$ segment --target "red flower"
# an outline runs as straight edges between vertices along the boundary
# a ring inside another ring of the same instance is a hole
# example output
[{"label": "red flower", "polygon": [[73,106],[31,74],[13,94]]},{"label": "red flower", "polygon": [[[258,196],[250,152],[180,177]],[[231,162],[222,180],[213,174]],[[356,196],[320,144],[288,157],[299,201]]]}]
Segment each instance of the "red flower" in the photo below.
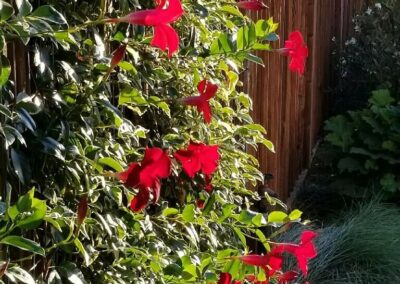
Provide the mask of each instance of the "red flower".
[{"label": "red flower", "polygon": [[231,284],[232,278],[231,274],[226,272],[224,273],[220,273],[220,275],[219,279],[218,284]]},{"label": "red flower", "polygon": [[278,284],[289,284],[291,280],[292,281],[296,279],[298,275],[295,271],[288,271],[277,277],[278,281]]},{"label": "red flower", "polygon": [[283,260],[283,258],[277,255],[272,251],[272,252],[267,255],[248,255],[237,257],[244,263],[250,265],[257,266],[262,268],[267,272],[268,276],[272,276],[274,273],[282,268]]},{"label": "red flower", "polygon": [[307,276],[308,270],[308,261],[313,258],[317,257],[317,252],[315,247],[312,241],[318,235],[312,231],[304,231],[301,236],[301,239],[299,245],[291,244],[280,244],[272,250],[276,253],[280,253],[287,252],[295,256],[298,262],[300,268],[305,276]]},{"label": "red flower", "polygon": [[204,209],[205,205],[205,200],[199,199],[197,199],[196,202],[198,208],[200,209]]},{"label": "red flower", "polygon": [[296,31],[289,34],[289,39],[285,41],[284,48],[280,50],[283,54],[288,56],[290,59],[289,69],[294,72],[298,72],[300,75],[304,74],[305,66],[305,60],[308,56],[308,49],[305,43],[302,35],[300,31]]},{"label": "red flower", "polygon": [[139,189],[139,192],[131,202],[131,209],[136,212],[145,208],[148,203],[150,196],[150,190],[153,194],[153,202],[155,203],[159,200],[161,186],[159,178],[166,178],[170,175],[171,167],[171,162],[168,154],[159,148],[147,148],[145,152],[144,157],[140,165],[137,163],[131,163],[127,170],[118,174],[118,178],[127,186]]},{"label": "red flower", "polygon": [[267,7],[262,1],[256,0],[246,0],[242,1],[238,1],[240,2],[236,3],[236,6],[242,9],[251,10],[258,11],[256,10],[261,10],[267,8]]},{"label": "red flower", "polygon": [[204,189],[206,192],[211,193],[211,192],[213,189],[212,182],[211,184],[212,180],[212,176],[207,174],[206,176],[205,174],[205,185]]},{"label": "red flower", "polygon": [[81,197],[80,201],[78,205],[77,212],[77,227],[79,228],[83,222],[86,217],[88,209],[88,198],[85,194],[85,196]]},{"label": "red flower", "polygon": [[171,56],[179,48],[179,37],[175,30],[170,25],[170,23],[174,22],[182,16],[184,12],[183,8],[179,0],[157,0],[157,8],[146,10],[133,12],[121,18],[113,19],[107,19],[106,22],[114,23],[123,22],[135,25],[152,26],[154,27],[154,34],[151,45],[159,48],[164,51],[168,49],[168,56]]},{"label": "red flower", "polygon": [[126,50],[126,46],[125,44],[118,47],[114,52],[111,61],[111,65],[110,69],[112,70],[113,69],[121,62],[124,57]]},{"label": "red flower", "polygon": [[220,154],[218,152],[218,145],[208,146],[202,143],[197,143],[191,142],[186,151],[182,149],[177,151],[174,156],[182,165],[183,169],[187,175],[191,178],[193,178],[197,172],[201,170],[204,175],[210,175],[214,173],[218,166],[218,162],[220,158]]},{"label": "red flower", "polygon": [[183,104],[197,107],[198,111],[203,113],[205,122],[210,124],[212,116],[211,111],[209,100],[215,96],[218,89],[218,86],[211,83],[205,80],[204,80],[199,83],[197,87],[199,92],[200,92],[200,96],[192,96],[185,98],[182,100]]}]

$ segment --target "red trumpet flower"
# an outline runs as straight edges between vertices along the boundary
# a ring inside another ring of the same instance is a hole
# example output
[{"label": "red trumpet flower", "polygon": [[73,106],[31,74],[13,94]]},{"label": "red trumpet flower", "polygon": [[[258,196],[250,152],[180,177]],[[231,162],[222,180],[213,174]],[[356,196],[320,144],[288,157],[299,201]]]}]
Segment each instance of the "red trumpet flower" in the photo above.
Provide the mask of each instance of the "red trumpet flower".
[{"label": "red trumpet flower", "polygon": [[[181,149],[176,152],[174,156],[182,165],[183,169],[187,175],[191,178],[193,178],[197,172],[201,170],[204,175],[210,175],[214,173],[218,166],[220,155],[218,152],[218,145],[209,146],[202,143],[197,143],[191,142],[187,149],[188,150]],[[207,183],[210,184],[210,178],[208,177]]]},{"label": "red trumpet flower", "polygon": [[155,203],[159,200],[161,186],[159,178],[166,178],[170,175],[171,167],[171,162],[168,154],[159,148],[147,148],[145,152],[144,157],[141,163],[131,163],[127,170],[118,174],[118,178],[127,186],[139,189],[139,193],[134,197],[131,203],[131,209],[135,212],[143,210],[148,204],[150,197],[150,192],[153,192],[153,202]]},{"label": "red trumpet flower", "polygon": [[123,59],[126,51],[126,46],[127,45],[123,44],[115,50],[112,57],[111,62],[110,70],[114,69]]},{"label": "red trumpet flower", "polygon": [[313,258],[317,257],[317,252],[315,247],[312,241],[318,235],[312,231],[304,231],[301,236],[300,242],[298,245],[294,244],[281,244],[273,249],[274,252],[280,254],[284,252],[288,252],[296,257],[298,264],[304,275],[307,276],[308,270],[308,261]]},{"label": "red trumpet flower", "polygon": [[285,41],[284,47],[278,51],[290,58],[289,69],[294,72],[298,72],[301,75],[303,75],[305,70],[305,61],[308,56],[308,49],[304,41],[302,34],[298,31],[294,31],[289,35],[289,39]]},{"label": "red trumpet flower", "polygon": [[236,6],[240,8],[241,9],[257,11],[260,10],[267,8],[267,7],[262,1],[256,0],[243,0],[245,1],[240,1],[236,3]]},{"label": "red trumpet flower", "polygon": [[273,276],[276,271],[281,270],[283,262],[283,258],[278,255],[276,255],[273,250],[272,252],[266,255],[249,255],[239,256],[238,258],[244,263],[250,265],[257,266],[263,268],[266,272],[268,276]]},{"label": "red trumpet flower", "polygon": [[168,50],[168,56],[171,56],[179,48],[179,37],[175,30],[171,27],[171,23],[176,21],[183,15],[184,11],[180,1],[178,0],[158,0],[156,8],[152,9],[133,12],[123,17],[119,18],[107,19],[106,22],[113,23],[125,22],[133,25],[152,26],[154,29],[154,35],[150,45],[160,48],[162,51]]},{"label": "red trumpet flower", "polygon": [[192,96],[182,99],[183,104],[197,107],[198,111],[203,113],[205,123],[210,123],[211,121],[212,115],[209,100],[215,96],[218,89],[218,86],[211,83],[206,80],[202,80],[198,85],[197,88],[200,94],[199,96]]}]

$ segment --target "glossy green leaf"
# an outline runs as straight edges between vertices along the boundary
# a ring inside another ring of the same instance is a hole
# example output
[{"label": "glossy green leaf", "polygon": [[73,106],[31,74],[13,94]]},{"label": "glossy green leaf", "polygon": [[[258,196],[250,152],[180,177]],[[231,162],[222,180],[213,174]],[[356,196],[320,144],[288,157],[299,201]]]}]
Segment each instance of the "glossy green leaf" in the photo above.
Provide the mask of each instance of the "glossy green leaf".
[{"label": "glossy green leaf", "polygon": [[14,10],[10,4],[5,1],[0,1],[0,22],[6,21],[14,14]]},{"label": "glossy green leaf", "polygon": [[22,250],[28,251],[32,253],[37,254],[44,256],[45,254],[45,250],[37,243],[33,241],[20,236],[12,236],[12,235],[4,238],[0,240],[0,243],[3,244],[12,246],[18,248]]},{"label": "glossy green leaf", "polygon": [[117,172],[121,172],[125,170],[124,169],[118,161],[110,157],[103,157],[105,158],[100,158],[98,161],[99,164],[107,166],[113,169]]},{"label": "glossy green leaf", "polygon": [[285,213],[281,211],[273,211],[268,214],[268,223],[281,223],[285,222],[288,217],[289,216]]},{"label": "glossy green leaf", "polygon": [[57,24],[63,24],[63,25],[67,24],[67,22],[63,15],[52,6],[50,5],[42,5],[32,12],[30,16],[40,18],[46,21],[51,22]]},{"label": "glossy green leaf", "polygon": [[18,266],[11,266],[13,267],[9,267],[5,273],[5,274],[12,282],[17,283],[31,284],[35,284],[35,281],[31,275],[25,270]]},{"label": "glossy green leaf", "polygon": [[30,0],[15,0],[16,5],[19,12],[19,15],[24,16],[26,16],[32,12],[32,6],[29,1]]}]

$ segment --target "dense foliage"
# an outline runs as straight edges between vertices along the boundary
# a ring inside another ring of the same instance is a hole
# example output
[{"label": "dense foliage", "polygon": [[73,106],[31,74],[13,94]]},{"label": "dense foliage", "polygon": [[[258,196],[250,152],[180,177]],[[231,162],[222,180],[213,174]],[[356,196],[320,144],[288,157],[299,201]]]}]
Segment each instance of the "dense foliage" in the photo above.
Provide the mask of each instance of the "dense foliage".
[{"label": "dense foliage", "polygon": [[[271,50],[271,42],[279,39],[275,32],[279,26],[270,19],[261,19],[255,22],[242,14],[233,1],[183,1],[184,13],[164,17],[163,1],[91,1],[45,0],[39,1],[17,0],[14,6],[0,0],[0,48],[23,42],[32,61],[27,62],[30,88],[23,91],[13,79],[9,61],[4,54],[1,58],[0,87],[1,141],[0,257],[0,279],[30,283],[216,283],[220,272],[228,273],[235,279],[242,279],[249,274],[255,274],[259,280],[266,281],[268,268],[244,264],[240,258],[230,258],[249,253],[248,239],[258,239],[269,252],[273,241],[286,228],[285,223],[300,222],[301,211],[260,213],[250,210],[252,203],[260,197],[247,188],[262,179],[257,160],[246,151],[248,147],[266,146],[273,151],[273,144],[265,138],[266,130],[260,125],[254,124],[249,113],[252,106],[250,96],[237,90],[241,85],[239,78],[246,60],[262,65],[261,59],[250,52],[257,50]],[[188,167],[184,155],[195,145],[218,145],[212,170],[206,169],[198,150],[196,156],[202,166]],[[190,98],[207,93],[200,83],[205,79],[218,87],[218,91],[205,98]],[[294,57],[289,51],[303,45],[301,34],[295,34],[296,41],[288,42],[282,53]],[[301,56],[292,59],[291,68],[303,71],[306,49],[302,48]],[[300,258],[297,248],[312,246],[309,237],[307,241],[287,248]],[[137,10],[150,14],[132,14],[131,18],[121,17]],[[302,268],[313,254],[309,254],[302,262]],[[164,167],[157,167],[162,157]]]},{"label": "dense foliage", "polygon": [[400,34],[400,15],[399,17],[400,4],[400,0],[372,0],[367,8],[354,18],[354,35],[346,41],[343,50],[337,50],[339,57],[338,68],[338,84],[335,88],[335,105],[334,110],[339,113],[349,109],[359,108],[366,105],[371,91],[378,89],[389,89],[396,100],[400,98],[400,80],[398,75],[400,71],[400,54],[399,50]]},{"label": "dense foliage", "polygon": [[398,158],[400,153],[400,106],[390,94],[387,90],[374,91],[369,103],[369,107],[358,111],[352,111],[345,115],[336,116],[328,120],[325,127],[327,134],[325,138],[332,146],[332,152],[333,162],[337,167],[340,176],[337,178],[342,178],[344,183],[360,187],[361,189],[370,188],[382,188],[387,194],[399,192],[400,186],[400,181],[398,176],[399,164]]}]

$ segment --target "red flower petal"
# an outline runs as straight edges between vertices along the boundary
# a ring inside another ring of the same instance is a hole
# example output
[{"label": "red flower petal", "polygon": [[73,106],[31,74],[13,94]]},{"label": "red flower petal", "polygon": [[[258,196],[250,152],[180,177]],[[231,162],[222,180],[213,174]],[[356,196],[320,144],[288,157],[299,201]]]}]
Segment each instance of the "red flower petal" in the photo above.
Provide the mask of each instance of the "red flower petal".
[{"label": "red flower petal", "polygon": [[227,273],[220,273],[220,275],[219,279],[218,284],[231,284],[232,278],[231,274]]},{"label": "red flower petal", "polygon": [[138,193],[132,200],[130,205],[130,209],[135,212],[138,212],[143,210],[147,205],[149,201],[150,197],[150,193],[148,189],[140,189]]},{"label": "red flower petal", "polygon": [[210,175],[205,175],[205,182],[206,184],[204,190],[209,193],[211,193],[213,189],[213,187],[211,183],[212,181],[212,176]]},{"label": "red flower petal", "polygon": [[261,267],[265,267],[268,265],[269,261],[269,260],[268,256],[264,255],[250,255],[252,254],[248,255],[240,256],[239,259],[244,263],[250,265]]},{"label": "red flower petal", "polygon": [[153,204],[156,204],[158,201],[160,196],[161,186],[160,182],[161,181],[157,180],[156,181],[153,188]]},{"label": "red flower petal", "polygon": [[204,79],[198,84],[197,88],[199,92],[201,97],[206,100],[208,100],[214,97],[215,96],[218,89],[218,86]]},{"label": "red flower petal", "polygon": [[79,205],[78,203],[77,216],[77,226],[79,227],[83,222],[86,217],[88,209],[88,200],[87,196],[83,196],[80,200]]},{"label": "red flower petal", "polygon": [[124,58],[126,50],[126,45],[122,45],[114,51],[111,61],[111,69],[115,68],[122,60]]},{"label": "red flower petal", "polygon": [[187,149],[188,150],[179,149],[173,156],[182,164],[182,168],[189,177],[193,178],[197,172],[201,170],[204,174],[209,175],[215,172],[215,171],[218,166],[218,162],[220,158],[218,151],[218,146],[208,146],[202,143],[197,143],[191,142]]},{"label": "red flower petal", "polygon": [[197,207],[200,209],[204,209],[205,205],[205,200],[199,199],[197,199],[196,202]]},{"label": "red flower petal", "polygon": [[204,146],[202,150],[202,157],[201,161],[202,165],[202,172],[206,175],[210,175],[214,173],[218,166],[219,158],[220,160],[220,155],[218,151],[219,147],[219,146],[215,145],[213,146]]},{"label": "red flower petal", "polygon": [[289,282],[294,280],[296,279],[298,275],[297,272],[293,271],[289,271],[281,275],[277,278],[278,280],[278,284],[289,284]]},{"label": "red flower petal", "polygon": [[179,45],[179,37],[175,30],[170,26],[168,25],[160,25],[154,27],[154,36],[152,42],[151,40],[151,45],[155,47],[159,47],[160,49],[164,51],[168,49],[168,56],[171,57],[176,50],[177,52]]},{"label": "red flower petal", "polygon": [[201,170],[201,165],[200,161],[198,157],[193,155],[193,153],[187,150],[182,150],[182,149],[177,151],[174,155],[174,156],[182,165],[182,167],[185,173],[191,178],[193,178],[197,172]]},{"label": "red flower petal", "polygon": [[268,263],[266,271],[268,276],[271,276],[275,274],[275,272],[282,269],[283,262],[283,258],[279,256],[271,255],[270,254],[268,261]]},{"label": "red flower petal", "polygon": [[260,10],[267,8],[267,7],[263,2],[256,0],[250,0],[246,1],[240,1],[237,3],[236,4],[239,8],[244,9],[257,11]]},{"label": "red flower petal", "polygon": [[117,175],[118,177],[126,186],[131,187],[137,187],[140,182],[139,174],[140,172],[140,168],[139,164],[135,163],[131,163],[126,171],[122,172]]}]

